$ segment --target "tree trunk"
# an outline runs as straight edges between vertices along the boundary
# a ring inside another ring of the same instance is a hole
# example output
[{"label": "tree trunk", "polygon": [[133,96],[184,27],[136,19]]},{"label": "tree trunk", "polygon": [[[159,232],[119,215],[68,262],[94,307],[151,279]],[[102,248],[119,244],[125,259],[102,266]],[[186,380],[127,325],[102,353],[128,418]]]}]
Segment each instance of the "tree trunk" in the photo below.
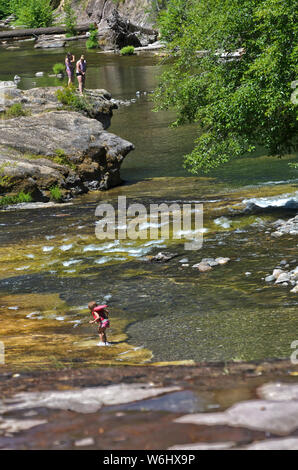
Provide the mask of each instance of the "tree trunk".
[{"label": "tree trunk", "polygon": [[[45,35],[63,34],[67,32],[66,27],[64,26],[57,27],[53,26],[53,27],[38,28],[30,29],[18,29],[6,31],[0,31],[0,40],[12,39],[16,39],[26,37]],[[89,30],[91,24],[80,25],[75,27],[76,32],[85,32]]]}]

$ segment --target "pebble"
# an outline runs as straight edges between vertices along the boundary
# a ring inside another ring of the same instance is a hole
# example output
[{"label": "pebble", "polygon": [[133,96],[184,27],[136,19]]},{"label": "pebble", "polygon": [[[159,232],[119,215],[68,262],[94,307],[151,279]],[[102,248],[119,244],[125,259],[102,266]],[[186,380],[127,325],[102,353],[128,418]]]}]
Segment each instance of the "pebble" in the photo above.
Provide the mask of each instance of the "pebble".
[{"label": "pebble", "polygon": [[75,441],[75,446],[79,447],[84,446],[90,446],[95,444],[93,443],[95,443],[93,438],[83,438],[83,439]]},{"label": "pebble", "polygon": [[193,266],[193,267],[197,268],[200,272],[207,272],[213,269],[212,268],[211,266],[210,266],[206,263],[200,262],[202,263],[199,263]]},{"label": "pebble", "polygon": [[290,275],[288,273],[284,272],[280,274],[276,280],[275,284],[276,283],[277,284],[285,282],[289,282],[290,280]]},{"label": "pebble", "polygon": [[197,269],[201,272],[206,272],[210,271],[214,267],[215,267],[219,265],[223,265],[229,262],[230,258],[219,257],[215,259],[213,258],[203,258],[200,262],[193,265],[192,267]]},{"label": "pebble", "polygon": [[230,260],[230,258],[220,257],[218,258],[216,258],[215,261],[222,265],[228,263]]},{"label": "pebble", "polygon": [[284,272],[280,269],[274,269],[272,274],[276,280],[277,278],[278,280],[278,277]]}]

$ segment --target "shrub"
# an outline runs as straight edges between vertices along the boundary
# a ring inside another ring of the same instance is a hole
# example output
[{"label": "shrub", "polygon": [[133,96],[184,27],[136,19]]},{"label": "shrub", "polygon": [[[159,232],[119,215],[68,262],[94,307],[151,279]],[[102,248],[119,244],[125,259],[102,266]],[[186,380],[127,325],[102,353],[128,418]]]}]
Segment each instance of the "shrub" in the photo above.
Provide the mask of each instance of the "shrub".
[{"label": "shrub", "polygon": [[62,193],[58,185],[57,185],[50,188],[50,199],[56,201],[61,201],[62,197]]},{"label": "shrub", "polygon": [[0,198],[0,206],[4,206],[10,204],[14,204],[21,203],[30,202],[33,200],[31,194],[22,192],[21,192],[14,196],[4,196]]},{"label": "shrub", "polygon": [[50,0],[11,0],[11,6],[12,12],[17,16],[17,23],[25,25],[29,28],[35,28],[51,26],[53,23],[53,9]]},{"label": "shrub", "polygon": [[77,17],[73,9],[72,10],[71,1],[67,0],[64,5],[64,11],[66,15],[65,18],[65,23],[67,32],[66,35],[68,37],[76,36],[77,32],[76,30],[77,22]]},{"label": "shrub", "polygon": [[63,89],[58,89],[56,93],[57,98],[60,103],[67,106],[72,106],[74,101],[75,89],[76,88],[72,85],[69,87],[63,87]]},{"label": "shrub", "polygon": [[54,74],[57,75],[61,74],[64,75],[65,71],[65,65],[62,63],[56,63],[55,65],[54,63],[53,70]]},{"label": "shrub", "polygon": [[89,38],[86,42],[86,45],[87,49],[91,49],[98,48],[99,44],[98,43],[98,31],[96,25],[91,25],[89,30],[89,34],[90,34]]},{"label": "shrub", "polygon": [[124,56],[127,55],[133,55],[135,50],[134,46],[125,46],[127,47],[123,47],[120,51],[120,54]]},{"label": "shrub", "polygon": [[25,111],[22,106],[21,103],[15,103],[5,111],[4,116],[5,119],[9,119],[28,115],[28,111]]},{"label": "shrub", "polygon": [[76,169],[76,166],[72,163],[69,160],[64,150],[62,149],[56,149],[55,152],[56,156],[53,159],[54,162],[61,165],[65,165],[68,166],[74,170]]},{"label": "shrub", "polygon": [[67,86],[62,89],[57,90],[56,94],[58,101],[64,105],[69,107],[74,110],[79,111],[84,111],[88,112],[90,109],[90,103],[83,97],[76,94],[75,88],[73,85],[69,87]]}]

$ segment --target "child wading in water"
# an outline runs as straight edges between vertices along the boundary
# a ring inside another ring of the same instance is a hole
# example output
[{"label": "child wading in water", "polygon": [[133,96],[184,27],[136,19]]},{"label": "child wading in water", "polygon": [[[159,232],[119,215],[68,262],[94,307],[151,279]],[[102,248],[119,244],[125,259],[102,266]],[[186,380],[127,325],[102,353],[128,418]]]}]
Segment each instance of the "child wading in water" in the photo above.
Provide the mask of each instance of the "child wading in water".
[{"label": "child wading in water", "polygon": [[99,324],[98,329],[99,336],[102,342],[106,345],[109,343],[107,343],[106,332],[106,328],[109,328],[110,324],[109,319],[108,317],[109,313],[107,309],[108,305],[99,305],[94,301],[93,301],[88,304],[88,308],[89,308],[94,319],[89,322],[90,323],[97,323]]}]

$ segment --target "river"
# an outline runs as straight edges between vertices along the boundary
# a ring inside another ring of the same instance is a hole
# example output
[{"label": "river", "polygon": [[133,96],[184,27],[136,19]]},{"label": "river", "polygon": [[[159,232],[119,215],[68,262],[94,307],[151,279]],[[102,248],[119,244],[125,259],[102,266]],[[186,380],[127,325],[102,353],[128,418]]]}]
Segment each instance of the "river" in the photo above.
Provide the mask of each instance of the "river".
[{"label": "river", "polygon": [[[207,175],[192,176],[183,167],[183,155],[190,151],[197,131],[192,125],[177,129],[169,128],[173,114],[152,112],[151,93],[157,83],[162,66],[154,56],[122,57],[85,51],[82,43],[75,43],[72,50],[77,56],[84,51],[88,64],[86,88],[106,88],[116,99],[133,100],[129,106],[122,106],[114,114],[110,131],[134,143],[135,151],[128,155],[122,167],[121,175],[126,184],[106,192],[92,192],[67,204],[49,208],[0,211],[0,292],[1,334],[5,347],[7,364],[21,369],[108,364],[141,364],[161,362],[251,360],[290,357],[291,343],[297,339],[297,296],[289,294],[289,289],[265,283],[264,278],[283,259],[293,263],[296,255],[293,237],[272,238],[269,232],[270,224],[279,217],[288,218],[296,212],[281,210],[243,213],[243,200],[294,194],[297,190],[297,172],[287,165],[297,157],[291,154],[280,159],[265,156],[260,149],[257,156],[239,159]],[[119,195],[126,196],[128,203],[140,202],[147,207],[154,202],[202,203],[204,207],[204,242],[201,251],[185,251],[183,242],[176,240],[98,240],[95,235],[95,209],[102,200],[116,206]],[[20,87],[26,89],[36,86],[49,86],[61,84],[59,79],[49,76],[53,64],[64,61],[65,50],[34,50],[31,42],[24,42],[14,50],[0,49],[0,80],[11,80],[17,73],[21,78]],[[93,300],[109,303],[111,311],[110,347],[97,347],[96,331],[88,322],[87,302]],[[229,263],[202,274],[191,266],[203,258],[219,256],[232,258]],[[180,255],[167,263],[150,263],[146,257],[162,250],[174,252]],[[44,72],[44,77],[36,78],[35,72]]]}]

